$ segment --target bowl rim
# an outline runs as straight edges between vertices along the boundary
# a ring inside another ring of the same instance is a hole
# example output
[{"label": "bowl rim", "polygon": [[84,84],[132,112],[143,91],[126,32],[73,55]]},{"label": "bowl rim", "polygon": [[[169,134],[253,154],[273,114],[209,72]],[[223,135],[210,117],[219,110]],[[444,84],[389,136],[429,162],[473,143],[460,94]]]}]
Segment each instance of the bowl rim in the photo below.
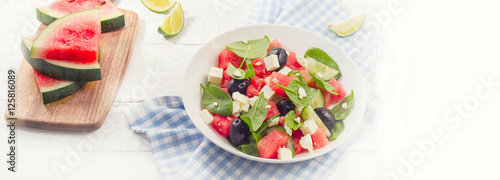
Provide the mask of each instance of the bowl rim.
[{"label": "bowl rim", "polygon": [[[282,164],[300,162],[312,159],[323,155],[332,151],[344,143],[348,139],[352,136],[352,135],[359,127],[360,123],[362,119],[355,124],[352,131],[345,135],[344,134],[345,138],[341,139],[328,150],[323,151],[319,153],[310,153],[310,155],[297,158],[287,159],[268,159],[249,155],[242,152],[232,146],[227,146],[224,144],[222,144],[212,137],[208,135],[201,129],[198,126],[191,117],[192,116],[188,107],[185,102],[187,95],[184,89],[189,72],[186,68],[183,79],[182,84],[182,101],[190,120],[201,133],[209,140],[217,146],[237,156],[250,160],[261,162],[277,164]],[[223,32],[217,35],[209,40],[194,53],[187,66],[187,67],[191,67],[195,57],[199,51],[218,39],[227,34],[237,31],[241,31],[242,29],[251,28],[267,27],[274,26],[284,28],[289,28],[308,33],[328,41],[329,43],[333,45],[344,54],[348,61],[353,64],[357,72],[361,73],[359,68],[349,55],[340,47],[330,40],[316,33],[309,30],[298,27],[288,25],[280,24],[258,24],[254,25],[249,25],[243,26]],[[361,78],[361,88],[364,93],[362,101],[362,108],[360,116],[363,118],[365,114],[366,110],[366,105],[367,91],[365,82],[361,74],[360,74]],[[202,123],[206,126],[208,124]]]}]

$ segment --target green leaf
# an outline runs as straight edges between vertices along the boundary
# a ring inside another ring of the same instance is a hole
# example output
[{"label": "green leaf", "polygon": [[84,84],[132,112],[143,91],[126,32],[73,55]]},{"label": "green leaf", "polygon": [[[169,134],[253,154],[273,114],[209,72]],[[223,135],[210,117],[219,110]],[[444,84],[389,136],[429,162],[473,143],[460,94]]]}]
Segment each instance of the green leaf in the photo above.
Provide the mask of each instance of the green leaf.
[{"label": "green leaf", "polygon": [[[292,80],[287,87],[281,86],[283,85],[278,84],[279,87],[283,89],[290,99],[291,100],[293,101],[295,105],[299,105],[304,106],[308,104],[316,95],[318,93],[320,93],[318,89],[311,88],[307,86],[308,85],[304,83],[297,80]],[[302,88],[304,89],[306,93],[306,97],[300,98],[299,97],[298,91],[301,87]]]},{"label": "green leaf", "polygon": [[338,95],[338,93],[332,91],[336,89],[330,84],[329,83],[322,80],[315,75],[311,73],[310,74],[311,76],[316,83],[316,85],[322,89],[324,89],[331,94]]},{"label": "green leaf", "polygon": [[262,138],[261,134],[259,133],[252,132],[252,135],[256,143]]},{"label": "green leaf", "polygon": [[257,150],[257,146],[255,142],[252,142],[252,143],[241,145],[240,144],[239,148],[243,153],[254,156],[258,157],[259,156]]},{"label": "green leaf", "polygon": [[[258,98],[246,115],[243,115],[242,120],[248,124],[249,124],[250,130],[255,131],[261,126],[265,119],[267,115],[267,110],[266,105],[267,107],[268,103],[264,96],[262,92],[261,92]],[[244,117],[246,120],[243,119]],[[249,121],[251,122],[246,122]]]},{"label": "green leaf", "polygon": [[297,123],[294,119],[298,117],[296,116],[294,110],[291,110],[293,111],[289,111],[286,115],[285,120],[285,125],[290,128],[294,130],[296,130],[303,125],[303,122]]},{"label": "green leaf", "polygon": [[280,116],[278,115],[276,115],[272,117],[263,123],[255,132],[260,133],[264,131],[271,122],[273,120],[276,118],[280,118]]},{"label": "green leaf", "polygon": [[219,88],[211,86],[210,87],[206,87],[201,84],[201,86],[203,90],[202,102],[207,109],[211,112],[215,113],[222,116],[229,116],[232,114],[233,108],[233,104],[231,96],[227,93]]},{"label": "green leaf", "polygon": [[[245,71],[241,69],[234,67],[230,62],[226,71],[231,77],[232,77],[236,79],[246,79],[255,75],[253,68],[248,70],[249,71]],[[237,72],[242,76],[236,76],[235,73]]]},{"label": "green leaf", "polygon": [[316,47],[312,47],[308,49],[305,54],[304,57],[310,57],[325,65],[338,71],[339,72],[337,76],[335,76],[335,79],[339,79],[342,75],[342,73],[338,65],[327,53],[320,49]]},{"label": "green leaf", "polygon": [[[270,39],[266,36],[263,37],[265,38],[253,40],[248,40],[247,43],[240,41],[234,42],[225,47],[230,50],[236,54],[237,55],[243,58],[248,58],[253,59],[261,57],[265,55],[270,44]],[[248,49],[248,54],[247,52]]]},{"label": "green leaf", "polygon": [[343,120],[336,120],[334,123],[334,127],[331,131],[331,135],[332,136],[328,137],[329,141],[333,141],[337,139],[344,130],[345,128]]},{"label": "green leaf", "polygon": [[[353,90],[351,90],[351,94],[340,101],[336,106],[331,109],[331,111],[334,115],[336,120],[342,120],[348,117],[350,113],[351,113],[355,103],[354,99],[354,95]],[[342,107],[344,103],[346,104],[346,108],[345,109]]]}]

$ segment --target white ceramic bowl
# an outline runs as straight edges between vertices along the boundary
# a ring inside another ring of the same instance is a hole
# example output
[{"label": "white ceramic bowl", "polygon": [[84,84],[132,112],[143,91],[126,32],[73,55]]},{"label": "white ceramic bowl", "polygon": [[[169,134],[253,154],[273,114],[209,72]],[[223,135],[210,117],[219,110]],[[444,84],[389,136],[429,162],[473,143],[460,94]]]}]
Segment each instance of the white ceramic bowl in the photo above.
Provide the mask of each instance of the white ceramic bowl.
[{"label": "white ceramic bowl", "polygon": [[[303,161],[322,155],[333,150],[347,139],[352,134],[363,117],[366,105],[366,89],[361,75],[355,64],[345,52],[330,41],[316,34],[306,30],[295,27],[283,25],[269,25],[258,25],[248,26],[229,31],[218,36],[211,40],[200,49],[194,56],[187,68],[184,79],[183,88],[183,102],[191,120],[198,129],[212,142],[218,146],[238,156],[252,160],[270,163],[287,163]],[[218,54],[229,44],[236,41],[258,39],[263,38],[266,34],[271,40],[278,39],[285,49],[295,52],[298,55],[304,55],[306,50],[311,47],[318,47],[328,53],[338,64],[343,74],[340,83],[347,94],[350,94],[351,88],[355,92],[355,106],[348,118],[344,120],[345,124],[345,129],[338,139],[330,142],[324,147],[314,151],[313,153],[303,153],[289,160],[267,159],[248,155],[238,150],[229,144],[226,139],[218,134],[211,126],[204,123],[200,116],[200,112],[205,108],[201,102],[202,97],[201,92],[200,83],[206,84],[210,67],[218,65]]]}]

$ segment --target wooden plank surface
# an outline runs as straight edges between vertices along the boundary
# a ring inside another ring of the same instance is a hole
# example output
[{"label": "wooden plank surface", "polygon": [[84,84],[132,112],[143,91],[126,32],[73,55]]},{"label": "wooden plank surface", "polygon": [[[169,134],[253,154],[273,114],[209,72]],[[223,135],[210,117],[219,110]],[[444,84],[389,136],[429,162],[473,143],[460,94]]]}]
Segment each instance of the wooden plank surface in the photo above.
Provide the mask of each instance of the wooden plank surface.
[{"label": "wooden plank surface", "polygon": [[[126,26],[123,28],[111,32],[103,33],[100,40],[100,62],[102,74],[102,80],[87,83],[84,87],[72,95],[58,101],[44,105],[40,94],[36,84],[32,68],[24,59],[17,72],[16,83],[16,111],[15,109],[16,124],[32,128],[53,130],[70,131],[93,131],[101,127],[113,103],[114,99],[124,77],[129,62],[136,36],[138,27],[138,17],[136,12],[120,9],[124,13]],[[6,118],[11,117],[6,110]]]}]

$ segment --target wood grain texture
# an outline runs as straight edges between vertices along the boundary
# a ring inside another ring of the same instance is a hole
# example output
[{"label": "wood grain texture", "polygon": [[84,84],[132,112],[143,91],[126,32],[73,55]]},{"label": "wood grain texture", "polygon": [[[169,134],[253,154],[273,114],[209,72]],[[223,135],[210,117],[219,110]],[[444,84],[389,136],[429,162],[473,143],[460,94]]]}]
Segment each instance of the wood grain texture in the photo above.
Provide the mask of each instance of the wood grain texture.
[{"label": "wood grain texture", "polygon": [[[72,95],[58,101],[43,105],[41,96],[37,87],[32,68],[24,59],[17,72],[16,83],[16,124],[32,128],[53,130],[70,131],[93,131],[101,127],[113,103],[114,99],[124,77],[130,59],[138,28],[138,17],[136,12],[120,9],[124,13],[126,26],[123,28],[111,32],[103,33],[100,40],[100,60],[102,80],[87,83],[84,87]],[[6,113],[5,118],[12,117]],[[41,26],[39,31],[45,27]]]}]

